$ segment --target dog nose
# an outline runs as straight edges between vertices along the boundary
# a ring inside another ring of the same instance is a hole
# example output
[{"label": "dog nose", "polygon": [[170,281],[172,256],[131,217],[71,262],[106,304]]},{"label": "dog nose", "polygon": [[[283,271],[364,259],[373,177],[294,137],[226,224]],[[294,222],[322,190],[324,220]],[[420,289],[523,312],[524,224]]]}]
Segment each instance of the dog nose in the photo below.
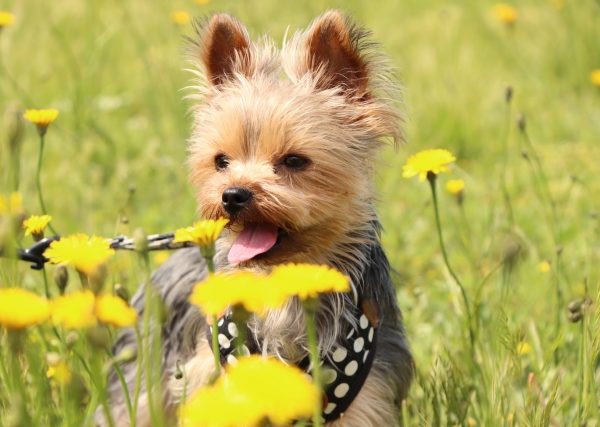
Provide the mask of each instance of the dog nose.
[{"label": "dog nose", "polygon": [[222,195],[222,204],[225,210],[230,214],[236,214],[249,204],[252,194],[248,189],[241,187],[230,187],[225,190]]}]

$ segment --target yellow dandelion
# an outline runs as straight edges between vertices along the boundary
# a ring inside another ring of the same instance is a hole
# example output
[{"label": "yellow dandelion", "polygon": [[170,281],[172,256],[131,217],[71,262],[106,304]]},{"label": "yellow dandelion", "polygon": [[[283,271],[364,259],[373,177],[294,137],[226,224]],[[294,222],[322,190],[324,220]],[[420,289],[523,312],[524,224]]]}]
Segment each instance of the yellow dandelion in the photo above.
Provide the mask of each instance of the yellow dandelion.
[{"label": "yellow dandelion", "polygon": [[90,237],[84,234],[76,234],[71,236],[52,242],[49,248],[45,251],[44,256],[49,259],[51,263],[72,265],[75,269],[91,277],[98,269],[104,263],[114,254],[114,250],[110,248],[110,243],[107,239],[94,236]]},{"label": "yellow dandelion", "polygon": [[57,363],[49,367],[46,373],[47,378],[54,380],[57,384],[62,385],[66,385],[71,381],[72,377],[72,373],[68,365],[65,361],[60,361]]},{"label": "yellow dandelion", "polygon": [[509,26],[513,25],[517,21],[518,17],[518,13],[515,7],[511,5],[504,3],[498,3],[493,6],[493,12],[496,19],[502,23]]},{"label": "yellow dandelion", "polygon": [[243,306],[247,311],[260,314],[269,308],[276,308],[282,306],[286,299],[282,293],[272,292],[268,285],[266,277],[248,272],[240,271],[235,273],[223,274],[212,274],[204,281],[197,284],[190,297],[190,302],[199,307],[206,315],[221,315],[229,306]]},{"label": "yellow dandelion", "polygon": [[528,342],[524,341],[520,341],[517,345],[516,351],[518,355],[525,355],[531,353],[532,349],[531,345]]},{"label": "yellow dandelion", "polygon": [[551,269],[551,265],[548,261],[544,260],[538,263],[538,271],[542,273],[546,273],[550,271]]},{"label": "yellow dandelion", "polygon": [[191,21],[191,17],[189,13],[187,11],[181,10],[174,10],[173,12],[172,10],[170,17],[172,22],[177,25],[182,26],[186,25]]},{"label": "yellow dandelion", "polygon": [[418,175],[420,180],[423,181],[427,178],[429,174],[437,175],[440,173],[448,171],[448,166],[456,160],[455,156],[447,150],[443,149],[427,149],[419,152],[409,158],[403,167],[402,176],[405,178],[411,178]]},{"label": "yellow dandelion", "polygon": [[35,215],[32,215],[23,222],[23,227],[25,230],[25,235],[42,236],[47,226],[51,221],[52,217],[48,215],[43,215],[39,216]]},{"label": "yellow dandelion", "polygon": [[349,280],[345,275],[334,269],[323,265],[301,264],[286,264],[275,267],[269,277],[270,287],[274,292],[281,293],[288,297],[297,296],[303,300],[317,297],[320,293],[339,292],[346,292],[350,290]]},{"label": "yellow dandelion", "polygon": [[12,13],[5,11],[0,10],[0,29],[13,25],[14,21],[15,21],[15,17]]},{"label": "yellow dandelion", "polygon": [[98,297],[96,301],[96,315],[98,320],[105,324],[120,327],[126,327],[135,325],[137,318],[137,312],[124,301],[120,298],[109,294],[105,294]]},{"label": "yellow dandelion", "polygon": [[202,220],[197,222],[192,226],[175,230],[175,233],[173,243],[181,243],[190,242],[196,245],[205,247],[213,244],[219,236],[225,226],[229,221],[223,217],[216,220]]},{"label": "yellow dandelion", "polygon": [[36,294],[20,288],[4,288],[0,290],[0,325],[9,330],[20,330],[32,326],[38,325],[46,321],[50,314],[49,303],[45,298],[41,297]]},{"label": "yellow dandelion", "polygon": [[67,329],[81,329],[91,327],[96,325],[97,321],[95,314],[95,298],[93,293],[88,290],[83,291],[79,291],[55,298],[51,302],[51,315],[53,323],[61,326]]},{"label": "yellow dandelion", "polygon": [[0,214],[8,214],[17,215],[23,212],[22,195],[17,192],[13,192],[7,196],[0,194]]},{"label": "yellow dandelion", "polygon": [[44,135],[49,125],[55,121],[59,114],[59,111],[55,109],[27,109],[23,115],[26,120],[36,125],[39,133],[42,135]]},{"label": "yellow dandelion", "polygon": [[600,68],[593,70],[590,74],[590,82],[595,86],[600,87]]},{"label": "yellow dandelion", "polygon": [[201,425],[214,427],[253,426],[261,425],[266,420],[275,425],[288,425],[295,420],[309,417],[322,396],[319,390],[302,371],[295,367],[287,365],[274,359],[266,359],[259,356],[251,356],[239,359],[238,363],[229,367],[224,375],[213,385],[202,389],[192,397],[181,409],[180,416],[183,426],[188,427]]},{"label": "yellow dandelion", "polygon": [[470,427],[475,427],[477,424],[476,420],[472,417],[467,417],[466,422],[467,426]]},{"label": "yellow dandelion", "polygon": [[451,195],[456,196],[462,195],[464,190],[465,184],[464,180],[460,179],[456,179],[452,180],[449,180],[446,184],[446,189]]}]

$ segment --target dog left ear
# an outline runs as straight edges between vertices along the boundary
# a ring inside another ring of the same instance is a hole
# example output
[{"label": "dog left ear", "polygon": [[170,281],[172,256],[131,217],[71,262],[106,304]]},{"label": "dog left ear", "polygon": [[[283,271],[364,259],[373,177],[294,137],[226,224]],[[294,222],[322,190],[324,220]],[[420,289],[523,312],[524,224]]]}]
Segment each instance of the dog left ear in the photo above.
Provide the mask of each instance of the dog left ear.
[{"label": "dog left ear", "polygon": [[252,58],[252,50],[253,46],[246,29],[238,20],[227,14],[215,14],[206,22],[197,24],[198,41],[193,44],[200,49],[193,54],[199,56],[204,66],[208,80],[212,85],[217,86],[232,78],[235,73],[250,74]]},{"label": "dog left ear", "polygon": [[327,89],[335,87],[340,88],[349,95],[360,98],[368,98],[369,74],[368,65],[361,53],[361,42],[369,33],[355,26],[340,12],[336,10],[327,12],[316,19],[308,30],[305,42],[309,69],[318,76],[317,84],[320,89]]}]

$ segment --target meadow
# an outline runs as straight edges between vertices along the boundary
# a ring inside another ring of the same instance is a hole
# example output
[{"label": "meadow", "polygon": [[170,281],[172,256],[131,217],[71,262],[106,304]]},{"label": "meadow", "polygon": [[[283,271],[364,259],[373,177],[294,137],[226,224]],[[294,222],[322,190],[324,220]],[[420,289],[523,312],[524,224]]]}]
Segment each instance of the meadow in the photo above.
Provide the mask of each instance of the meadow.
[{"label": "meadow", "polygon": [[[241,18],[254,37],[268,32],[279,44],[286,32],[306,27],[318,13],[340,7],[369,29],[391,59],[402,82],[407,144],[385,148],[377,171],[378,211],[384,227],[383,242],[394,269],[399,298],[418,371],[409,396],[398,416],[408,426],[600,426],[600,67],[600,3],[596,0],[525,0],[513,3],[515,16],[507,16],[493,1],[349,0],[278,2],[273,0],[77,1],[5,0],[0,7],[14,15],[14,22],[0,29],[0,195],[19,191],[26,214],[41,214],[36,182],[39,143],[35,127],[22,118],[25,108],[55,108],[61,113],[46,133],[41,181],[52,226],[63,236],[79,232],[108,236],[166,232],[191,224],[197,217],[194,196],[185,168],[186,142],[190,129],[189,102],[184,99],[191,75],[186,71],[185,38],[193,33],[188,18],[225,10]],[[92,425],[92,413],[103,398],[97,384],[110,357],[104,350],[116,331],[85,339],[43,326],[31,329],[18,345],[7,332],[0,332],[0,426],[35,425]],[[440,220],[448,259],[441,252],[428,182],[402,178],[402,166],[411,155],[426,148],[445,148],[458,157],[450,172],[437,178]],[[149,273],[137,254],[125,251],[117,253],[108,268],[106,289],[118,288],[132,294]],[[0,259],[0,287],[18,286],[44,294],[44,275],[15,259]],[[0,222],[2,248],[31,246],[32,237],[12,234],[13,220]],[[169,254],[165,251],[149,253],[149,267],[154,270]],[[450,179],[465,181],[460,197],[445,190]],[[58,294],[53,265],[46,272],[52,296]],[[72,272],[68,288],[78,287],[77,275]]]}]

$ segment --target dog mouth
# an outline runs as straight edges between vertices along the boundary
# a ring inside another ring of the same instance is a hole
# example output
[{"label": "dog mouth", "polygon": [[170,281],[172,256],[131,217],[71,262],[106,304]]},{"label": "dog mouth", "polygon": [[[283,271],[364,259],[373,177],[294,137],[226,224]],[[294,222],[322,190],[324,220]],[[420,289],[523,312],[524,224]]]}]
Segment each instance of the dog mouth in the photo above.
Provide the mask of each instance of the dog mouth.
[{"label": "dog mouth", "polygon": [[228,259],[229,263],[235,265],[254,259],[262,258],[279,245],[281,241],[283,234],[281,229],[272,224],[266,223],[246,223],[231,247],[228,254]]}]

